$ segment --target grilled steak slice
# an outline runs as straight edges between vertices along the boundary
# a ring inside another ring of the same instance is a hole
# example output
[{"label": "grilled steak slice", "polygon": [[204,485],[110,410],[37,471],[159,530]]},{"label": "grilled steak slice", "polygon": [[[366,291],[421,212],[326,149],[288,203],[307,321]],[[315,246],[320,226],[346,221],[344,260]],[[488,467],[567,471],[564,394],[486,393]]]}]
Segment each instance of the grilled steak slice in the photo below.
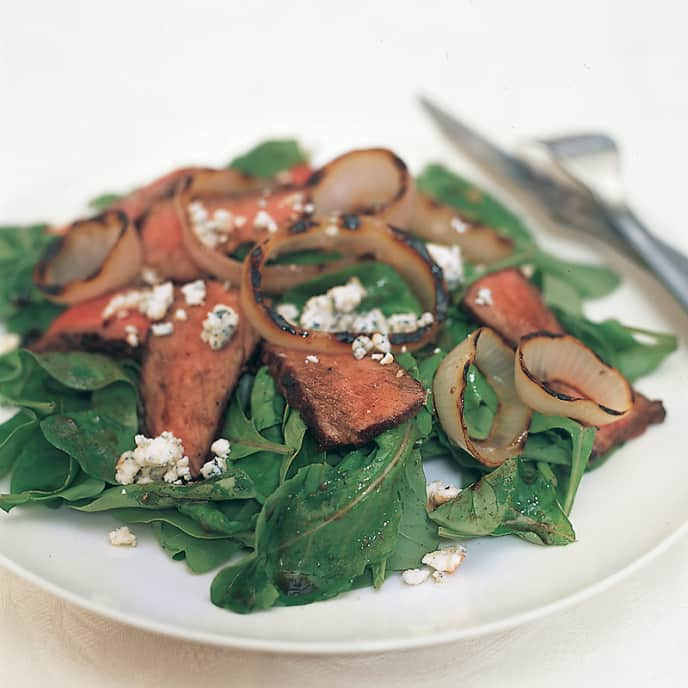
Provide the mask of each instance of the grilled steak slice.
[{"label": "grilled steak slice", "polygon": [[[197,476],[208,455],[210,444],[214,441],[228,398],[232,392],[245,362],[251,354],[257,342],[256,334],[240,310],[238,290],[227,291],[218,282],[208,281],[205,306],[188,306],[183,296],[178,294],[170,312],[182,307],[187,313],[187,321],[174,321],[174,332],[167,336],[150,336],[145,350],[141,373],[141,393],[145,411],[145,426],[149,435],[156,436],[165,431],[169,431],[182,440],[186,454],[189,458],[192,475]],[[219,303],[233,308],[239,315],[239,325],[231,340],[221,349],[213,350],[200,337],[203,322],[209,312]]]},{"label": "grilled steak slice", "polygon": [[649,425],[662,423],[667,415],[661,400],[650,400],[635,390],[635,399],[633,407],[624,418],[597,429],[593,445],[592,456],[596,457],[605,454],[612,449],[626,442],[643,434]]},{"label": "grilled steak slice", "polygon": [[547,331],[553,333],[564,333],[563,329],[545,303],[536,287],[532,285],[518,269],[511,268],[489,274],[477,280],[469,287],[463,300],[463,306],[480,322],[495,330],[515,347],[518,343],[521,337],[535,331]]},{"label": "grilled steak slice", "polygon": [[139,228],[144,254],[144,264],[156,270],[161,276],[181,281],[190,281],[200,277],[201,271],[188,253],[185,247],[182,234],[181,222],[175,202],[171,199],[166,199],[155,203],[139,221]]},{"label": "grilled steak slice", "polygon": [[122,354],[133,355],[139,350],[127,342],[128,334],[127,327],[136,327],[138,340],[142,343],[146,340],[150,322],[144,315],[133,309],[126,317],[113,317],[104,322],[103,311],[117,292],[76,304],[68,308],[55,319],[43,336],[32,345],[31,349],[38,352],[75,350],[104,352],[116,355]]},{"label": "grilled steak slice", "polygon": [[417,414],[426,398],[421,384],[405,373],[398,376],[402,368],[395,363],[383,366],[371,358],[356,360],[349,354],[332,354],[318,353],[315,361],[302,352],[266,345],[263,357],[281,392],[292,407],[297,408],[319,444],[324,448],[340,445],[362,445],[385,430],[398,425]]}]

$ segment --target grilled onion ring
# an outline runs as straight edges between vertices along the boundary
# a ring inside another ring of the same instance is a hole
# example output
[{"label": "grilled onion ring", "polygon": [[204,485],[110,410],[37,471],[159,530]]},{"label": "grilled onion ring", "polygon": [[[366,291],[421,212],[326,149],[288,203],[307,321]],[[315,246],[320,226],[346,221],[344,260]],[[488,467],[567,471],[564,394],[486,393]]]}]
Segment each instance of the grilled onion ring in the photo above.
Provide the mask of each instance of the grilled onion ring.
[{"label": "grilled onion ring", "polygon": [[536,332],[527,335],[521,339],[516,352],[515,381],[517,391],[523,402],[535,410],[548,415],[566,416],[587,424],[598,426],[609,424],[625,416],[633,406],[634,396],[630,384],[617,370],[607,365],[590,349],[577,339],[569,335]]},{"label": "grilled onion ring", "polygon": [[143,261],[143,251],[137,231],[125,212],[121,210],[108,210],[90,219],[75,221],[62,236],[51,245],[43,258],[34,268],[34,283],[49,300],[62,304],[71,305],[97,297],[130,283],[140,272]]},{"label": "grilled onion ring", "polygon": [[434,322],[413,332],[389,334],[390,343],[396,348],[406,345],[411,350],[420,348],[432,340],[438,327],[445,318],[448,305],[448,296],[441,269],[433,262],[423,244],[375,218],[344,214],[327,222],[305,219],[276,234],[252,250],[245,261],[241,285],[241,301],[242,309],[261,336],[275,344],[294,349],[329,352],[351,352],[351,343],[360,332],[329,332],[301,329],[281,317],[265,299],[263,285],[265,266],[269,259],[291,251],[314,249],[341,250],[356,259],[375,259],[394,267],[413,289],[423,308],[433,314]]},{"label": "grilled onion ring", "polygon": [[[482,464],[492,467],[499,466],[506,460],[520,453],[525,443],[532,413],[518,397],[514,383],[514,352],[496,332],[486,327],[482,327],[473,332],[447,355],[438,368],[433,383],[434,402],[441,425],[451,440],[468,452]],[[464,395],[468,371],[471,364],[475,365],[482,373],[497,395],[499,403],[489,435],[484,441],[470,438],[464,416]]]},{"label": "grilled onion ring", "polygon": [[488,264],[505,258],[513,252],[513,243],[511,239],[501,234],[491,227],[473,222],[462,216],[455,209],[439,203],[426,194],[416,192],[413,214],[407,228],[416,235],[429,242],[446,245],[458,245],[464,258],[470,262]]},{"label": "grilled onion ring", "polygon": [[395,226],[406,227],[411,220],[415,193],[415,184],[404,162],[390,150],[381,148],[353,150],[336,158],[312,174],[307,184],[308,199],[315,205],[315,218],[323,218],[335,213],[348,213],[362,215],[372,215]]},{"label": "grilled onion ring", "polygon": [[[221,170],[206,169],[189,176],[180,185],[175,200],[178,214],[180,219],[184,244],[193,261],[204,271],[221,280],[227,280],[236,285],[241,279],[243,261],[236,260],[219,250],[204,245],[199,239],[193,229],[188,213],[189,204],[195,200],[212,197],[236,198],[267,189],[266,182],[231,169]],[[263,287],[266,293],[278,294],[291,287],[329,272],[334,272],[350,265],[350,261],[342,260],[312,265],[275,265],[266,267],[264,273]]]}]

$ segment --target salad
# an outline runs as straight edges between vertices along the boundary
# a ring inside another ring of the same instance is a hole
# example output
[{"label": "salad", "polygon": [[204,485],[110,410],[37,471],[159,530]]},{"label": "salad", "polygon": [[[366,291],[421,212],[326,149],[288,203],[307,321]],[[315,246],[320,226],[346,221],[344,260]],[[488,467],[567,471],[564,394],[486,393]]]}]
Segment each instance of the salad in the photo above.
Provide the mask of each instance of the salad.
[{"label": "salad", "polygon": [[[570,262],[541,250],[523,222],[488,193],[440,165],[429,165],[415,179],[397,154],[385,149],[351,150],[316,170],[297,141],[266,141],[220,169],[186,166],[124,194],[106,194],[91,201],[91,214],[68,225],[0,228],[0,316],[14,340],[0,359],[0,403],[15,412],[0,428],[0,478],[8,477],[9,492],[0,495],[0,509],[37,508],[47,519],[60,517],[55,508],[110,513],[120,526],[108,536],[114,546],[136,546],[136,530],[150,527],[163,550],[197,574],[218,569],[209,592],[213,604],[239,613],[324,600],[365,585],[377,588],[398,572],[409,585],[438,582],[457,572],[472,538],[514,535],[536,546],[564,546],[576,540],[570,516],[583,475],[605,463],[624,444],[665,418],[662,402],[648,398],[634,386],[676,349],[676,337],[610,321],[592,322],[583,313],[583,301],[606,296],[620,279],[605,267]],[[425,480],[424,465],[441,457],[455,461],[463,484]]]}]

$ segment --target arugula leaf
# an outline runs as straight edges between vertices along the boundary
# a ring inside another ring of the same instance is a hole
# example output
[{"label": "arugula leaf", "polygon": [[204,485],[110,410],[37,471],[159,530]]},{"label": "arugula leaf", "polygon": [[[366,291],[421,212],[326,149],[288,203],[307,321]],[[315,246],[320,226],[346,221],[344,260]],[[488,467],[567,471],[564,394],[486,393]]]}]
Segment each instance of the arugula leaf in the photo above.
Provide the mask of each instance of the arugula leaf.
[{"label": "arugula leaf", "polygon": [[398,571],[419,566],[424,555],[437,549],[439,545],[439,538],[436,525],[430,520],[427,509],[426,482],[419,450],[414,450],[405,463],[404,470],[399,482],[399,496],[401,508],[401,515],[396,546],[390,558],[386,560],[386,569]]},{"label": "arugula leaf", "polygon": [[184,501],[217,501],[237,499],[249,499],[255,497],[255,490],[252,482],[245,472],[230,465],[225,474],[218,479],[202,481],[188,485],[178,485],[159,482],[112,487],[106,490],[92,502],[76,507],[79,511],[94,512],[133,507],[149,509],[163,509],[176,507]]},{"label": "arugula leaf", "polygon": [[[554,277],[572,289],[582,298],[600,298],[612,292],[620,283],[620,277],[613,271],[605,266],[566,261],[546,252],[539,250],[533,255],[532,264],[546,274]],[[552,295],[552,287],[550,283],[550,300]]]},{"label": "arugula leaf", "polygon": [[[560,496],[564,512],[570,514],[580,482],[588,464],[595,436],[595,427],[584,427],[579,423],[571,419],[557,416],[546,416],[535,412],[532,419],[527,442],[521,457],[555,465],[557,469],[553,472],[556,478],[554,484]],[[561,470],[562,465],[565,469]]]},{"label": "arugula leaf", "polygon": [[631,382],[654,371],[666,357],[677,349],[678,343],[676,336],[623,325],[617,319],[611,319],[600,322],[593,322],[581,316],[577,316],[559,308],[554,308],[555,314],[567,332],[579,339],[610,365],[616,368]]},{"label": "arugula leaf", "polygon": [[259,432],[267,428],[281,424],[284,416],[286,403],[284,399],[277,390],[275,381],[266,366],[262,366],[258,371],[253,382],[250,395],[251,419],[255,428]]},{"label": "arugula leaf", "polygon": [[291,453],[292,449],[281,443],[270,441],[258,431],[253,421],[247,418],[240,406],[235,395],[230,404],[229,409],[220,435],[229,439],[231,446],[230,459],[235,460],[261,452],[268,452],[281,455],[287,455]]},{"label": "arugula leaf", "polygon": [[17,333],[25,337],[41,334],[64,308],[48,301],[35,286],[33,282],[33,270],[45,251],[58,238],[47,233],[45,225],[34,225],[25,227],[13,226],[0,227],[0,273],[3,277],[0,281],[0,318],[4,321],[8,331]]},{"label": "arugula leaf", "polygon": [[365,262],[344,269],[335,273],[327,274],[301,284],[285,292],[281,299],[281,303],[293,303],[301,310],[308,299],[314,296],[323,294],[330,288],[344,284],[352,277],[357,277],[368,292],[357,310],[364,311],[378,308],[387,316],[397,313],[414,313],[419,316],[422,309],[415,295],[400,275],[388,264],[377,262]]},{"label": "arugula leaf", "polygon": [[230,162],[229,167],[254,176],[268,179],[273,177],[278,173],[308,161],[307,155],[303,151],[295,139],[283,139],[281,140],[269,140],[259,144],[246,153],[235,158]]},{"label": "arugula leaf", "polygon": [[222,539],[204,540],[195,538],[165,522],[157,522],[152,525],[154,533],[163,550],[173,559],[179,561],[183,559],[191,571],[198,574],[205,573],[214,569],[230,560],[242,547],[241,543],[231,539]]},{"label": "arugula leaf", "polygon": [[227,513],[227,509],[222,502],[188,502],[177,505],[179,513],[188,516],[198,523],[202,529],[228,536],[254,530],[259,509],[256,502],[251,501],[235,502],[241,506],[242,510],[234,510],[234,513]]},{"label": "arugula leaf", "polygon": [[359,451],[353,452],[335,468],[324,463],[305,467],[284,483],[266,501],[257,524],[255,553],[236,565],[220,572],[211,586],[211,598],[214,604],[243,613],[277,603],[291,605],[329,598],[351,588],[370,566],[382,564],[393,553],[401,518],[398,487],[405,463],[414,447],[415,435],[413,424],[407,423],[376,437],[376,449],[370,457]]},{"label": "arugula leaf", "polygon": [[547,545],[565,545],[576,540],[573,528],[559,504],[554,486],[532,464],[513,457],[474,484],[464,490],[453,500],[439,507],[430,513],[430,519],[440,526],[439,532],[442,537],[475,537],[487,535],[498,536],[510,534],[525,535],[529,541]]}]

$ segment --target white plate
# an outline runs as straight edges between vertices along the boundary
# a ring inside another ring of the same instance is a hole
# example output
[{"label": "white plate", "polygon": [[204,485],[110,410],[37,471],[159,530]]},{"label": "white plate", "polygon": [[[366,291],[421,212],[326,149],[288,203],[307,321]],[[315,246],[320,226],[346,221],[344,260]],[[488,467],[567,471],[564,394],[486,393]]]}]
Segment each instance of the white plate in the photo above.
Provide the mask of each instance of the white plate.
[{"label": "white plate", "polygon": [[[584,477],[572,516],[578,541],[565,548],[540,548],[512,538],[485,539],[469,543],[467,559],[458,573],[443,585],[429,583],[416,587],[404,586],[397,577],[388,580],[380,592],[356,591],[334,600],[302,607],[279,608],[243,617],[214,607],[209,600],[209,587],[213,574],[192,576],[183,564],[170,561],[144,527],[134,527],[140,545],[133,550],[110,547],[106,535],[118,522],[108,514],[84,515],[67,510],[15,509],[10,515],[0,514],[0,562],[44,588],[90,610],[139,627],[179,637],[233,647],[297,653],[364,652],[420,646],[499,631],[550,613],[601,591],[670,544],[688,522],[688,502],[685,498],[688,468],[682,443],[685,435],[682,419],[688,409],[688,353],[684,348],[638,385],[641,391],[664,400],[669,413],[666,423],[625,447],[602,468]],[[626,282],[613,296],[589,306],[591,317],[616,316],[633,325],[677,332],[683,340],[688,332],[686,317],[648,276],[589,239],[583,248],[563,233],[540,234],[544,244],[566,257],[599,260],[600,256],[623,274]],[[31,212],[64,218],[79,210],[64,199],[84,198],[94,191],[92,174],[90,182],[60,183],[59,188],[43,185]],[[376,141],[395,147],[417,170],[424,161],[448,156],[446,147],[430,135],[427,141],[409,141],[408,134],[391,132]],[[430,478],[453,476],[452,466],[441,462],[427,465]],[[25,199],[7,208],[12,217],[32,218],[25,208]],[[322,159],[349,146],[353,140],[340,139],[339,144],[320,151]]]}]

